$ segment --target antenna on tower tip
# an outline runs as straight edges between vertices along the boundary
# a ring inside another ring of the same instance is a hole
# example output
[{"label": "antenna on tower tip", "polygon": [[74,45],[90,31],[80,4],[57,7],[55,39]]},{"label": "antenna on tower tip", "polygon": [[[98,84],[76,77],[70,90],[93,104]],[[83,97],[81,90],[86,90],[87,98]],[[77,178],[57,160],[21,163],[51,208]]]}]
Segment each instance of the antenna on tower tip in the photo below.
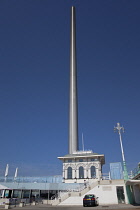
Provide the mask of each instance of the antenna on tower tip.
[{"label": "antenna on tower tip", "polygon": [[84,150],[84,141],[83,132],[82,134],[82,142],[83,152]]}]

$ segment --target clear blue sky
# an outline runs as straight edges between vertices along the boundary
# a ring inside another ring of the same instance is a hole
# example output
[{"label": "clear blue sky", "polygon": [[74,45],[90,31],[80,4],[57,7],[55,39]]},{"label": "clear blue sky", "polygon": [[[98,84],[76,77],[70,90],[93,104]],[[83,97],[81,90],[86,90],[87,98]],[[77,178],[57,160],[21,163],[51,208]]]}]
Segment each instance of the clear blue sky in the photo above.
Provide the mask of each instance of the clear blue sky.
[{"label": "clear blue sky", "polygon": [[77,32],[77,59],[78,81],[79,119],[79,145],[82,150],[81,139],[82,132],[84,133],[85,149],[91,149],[98,154],[105,154],[106,164],[104,167],[104,172],[108,172],[110,162],[117,162],[122,161],[121,152],[118,134],[112,130],[118,121],[124,126],[126,131],[123,135],[123,143],[128,169],[130,170],[135,168],[140,160],[140,66],[140,0],[23,0],[1,0],[0,3],[0,120],[0,143],[1,153],[0,164],[0,175],[4,175],[4,172],[7,162],[10,166],[10,174],[13,175],[16,167],[19,167],[19,175],[50,175],[61,174],[62,170],[61,162],[56,157],[68,154],[68,117],[69,95],[69,51],[70,29],[70,10],[71,6],[76,6]]}]

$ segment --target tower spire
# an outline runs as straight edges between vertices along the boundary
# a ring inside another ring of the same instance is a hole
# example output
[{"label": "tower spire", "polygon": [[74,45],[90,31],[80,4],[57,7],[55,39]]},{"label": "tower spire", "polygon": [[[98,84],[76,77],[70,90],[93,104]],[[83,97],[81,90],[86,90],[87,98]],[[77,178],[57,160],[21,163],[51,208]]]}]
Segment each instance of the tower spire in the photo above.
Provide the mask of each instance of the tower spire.
[{"label": "tower spire", "polygon": [[72,153],[78,150],[78,111],[77,86],[77,82],[76,57],[76,15],[75,8],[76,7],[72,6],[71,11],[71,18],[70,43],[70,92],[69,111],[69,154],[74,154]]}]

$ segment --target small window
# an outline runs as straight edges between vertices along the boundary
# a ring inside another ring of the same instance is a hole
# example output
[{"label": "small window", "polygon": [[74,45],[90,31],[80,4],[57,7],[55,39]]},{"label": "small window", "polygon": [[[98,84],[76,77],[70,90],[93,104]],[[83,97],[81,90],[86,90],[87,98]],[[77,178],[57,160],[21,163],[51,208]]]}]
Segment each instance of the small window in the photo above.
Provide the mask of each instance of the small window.
[{"label": "small window", "polygon": [[95,166],[91,166],[91,178],[96,178],[96,170]]},{"label": "small window", "polygon": [[84,198],[88,198],[86,199],[91,198],[95,198],[95,195],[93,194],[88,194],[87,196],[86,194]]},{"label": "small window", "polygon": [[68,162],[72,162],[72,159],[68,159]]},{"label": "small window", "polygon": [[81,165],[79,168],[79,178],[82,179],[84,178],[84,169]]},{"label": "small window", "polygon": [[94,158],[91,158],[91,161],[94,161]]},{"label": "small window", "polygon": [[68,179],[72,179],[72,168],[70,167],[68,167],[67,173],[67,177]]},{"label": "small window", "polygon": [[83,159],[79,159],[79,162],[83,162]]}]

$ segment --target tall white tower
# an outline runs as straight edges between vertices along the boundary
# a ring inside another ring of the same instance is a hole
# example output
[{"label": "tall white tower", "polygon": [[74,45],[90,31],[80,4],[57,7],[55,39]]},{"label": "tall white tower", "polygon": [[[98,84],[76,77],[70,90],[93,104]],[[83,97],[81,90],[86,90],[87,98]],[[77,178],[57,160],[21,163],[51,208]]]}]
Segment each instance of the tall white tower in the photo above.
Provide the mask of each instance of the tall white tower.
[{"label": "tall white tower", "polygon": [[70,41],[70,92],[69,111],[69,154],[74,154],[72,153],[78,150],[78,107],[77,88],[77,81],[76,62],[76,20],[75,7],[72,7],[71,10],[71,22]]},{"label": "tall white tower", "polygon": [[102,166],[105,162],[104,155],[102,154],[100,155],[96,153],[93,153],[91,150],[87,151],[78,151],[78,107],[77,86],[77,79],[76,58],[76,20],[75,7],[71,7],[71,28],[70,33],[71,31],[70,40],[70,91],[69,112],[69,154],[66,155],[62,157],[58,157],[63,163],[63,182],[68,183],[84,183],[86,179],[86,181],[90,182],[96,181],[101,179],[101,176]]}]

